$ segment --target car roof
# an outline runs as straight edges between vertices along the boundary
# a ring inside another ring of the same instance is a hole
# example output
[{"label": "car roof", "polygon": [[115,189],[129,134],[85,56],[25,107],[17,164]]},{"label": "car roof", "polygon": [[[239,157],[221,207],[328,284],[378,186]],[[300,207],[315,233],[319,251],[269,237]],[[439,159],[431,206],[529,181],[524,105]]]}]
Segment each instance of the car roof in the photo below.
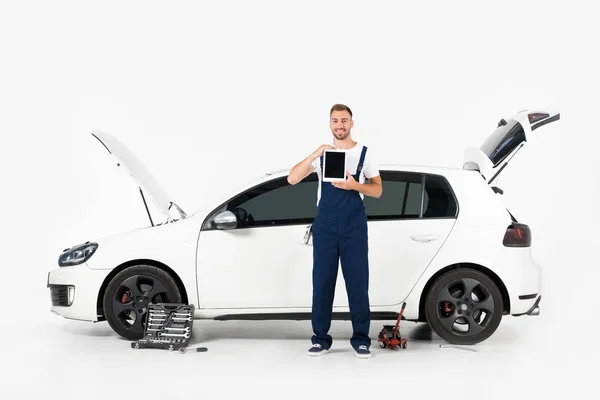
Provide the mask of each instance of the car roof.
[{"label": "car roof", "polygon": [[[403,171],[410,172],[417,172],[439,174],[449,173],[461,171],[467,171],[463,169],[456,167],[431,166],[421,165],[398,164],[379,164],[379,170]],[[265,175],[269,176],[287,174],[290,172],[291,168],[282,168],[274,170],[265,173]]]}]

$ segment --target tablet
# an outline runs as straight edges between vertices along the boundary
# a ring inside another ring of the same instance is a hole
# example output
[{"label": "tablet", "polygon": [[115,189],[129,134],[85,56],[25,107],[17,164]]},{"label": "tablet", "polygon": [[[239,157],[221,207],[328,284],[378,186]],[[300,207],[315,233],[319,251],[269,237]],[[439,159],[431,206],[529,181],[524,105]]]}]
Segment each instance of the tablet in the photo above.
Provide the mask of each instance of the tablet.
[{"label": "tablet", "polygon": [[323,181],[325,182],[346,181],[346,152],[342,150],[333,149],[324,151],[323,170]]}]

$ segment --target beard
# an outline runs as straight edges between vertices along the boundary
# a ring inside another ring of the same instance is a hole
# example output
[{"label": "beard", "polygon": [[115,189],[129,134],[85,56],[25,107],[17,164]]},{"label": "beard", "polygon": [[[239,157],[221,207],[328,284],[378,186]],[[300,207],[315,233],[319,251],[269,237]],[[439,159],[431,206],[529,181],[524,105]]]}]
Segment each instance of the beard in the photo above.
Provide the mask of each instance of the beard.
[{"label": "beard", "polygon": [[347,138],[349,136],[350,132],[350,131],[346,130],[348,131],[346,131],[342,133],[333,133],[334,137],[338,140],[343,140]]}]

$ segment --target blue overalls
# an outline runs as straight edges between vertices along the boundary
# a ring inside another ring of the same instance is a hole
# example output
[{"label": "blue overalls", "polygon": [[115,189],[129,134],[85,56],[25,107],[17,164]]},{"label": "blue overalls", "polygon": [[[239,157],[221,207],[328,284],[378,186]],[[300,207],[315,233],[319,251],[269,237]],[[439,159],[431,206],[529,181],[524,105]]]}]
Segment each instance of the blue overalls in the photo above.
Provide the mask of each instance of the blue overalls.
[{"label": "blue overalls", "polygon": [[[331,325],[333,301],[338,270],[338,260],[340,261],[347,291],[353,331],[351,344],[355,350],[361,345],[370,346],[369,330],[370,326],[370,312],[368,292],[369,281],[367,220],[363,201],[358,191],[335,188],[330,182],[321,182],[321,193],[317,215],[312,225],[313,247],[313,282],[312,325],[314,334],[311,340],[313,344],[318,343],[325,349],[330,349],[333,339],[328,333]],[[363,146],[360,159],[354,178],[358,183],[367,148]],[[323,160],[321,155],[321,172]]]}]

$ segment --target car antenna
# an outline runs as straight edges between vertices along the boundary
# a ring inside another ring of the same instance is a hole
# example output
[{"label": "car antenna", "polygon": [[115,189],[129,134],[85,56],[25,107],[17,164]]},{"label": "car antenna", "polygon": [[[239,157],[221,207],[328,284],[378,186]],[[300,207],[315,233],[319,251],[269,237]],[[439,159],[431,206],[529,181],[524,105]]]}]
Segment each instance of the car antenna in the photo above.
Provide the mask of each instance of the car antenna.
[{"label": "car antenna", "polygon": [[502,166],[496,173],[488,182],[489,185],[502,171],[507,165],[517,152],[523,147],[524,143],[521,143],[521,144],[508,160],[506,161],[505,162]]}]

